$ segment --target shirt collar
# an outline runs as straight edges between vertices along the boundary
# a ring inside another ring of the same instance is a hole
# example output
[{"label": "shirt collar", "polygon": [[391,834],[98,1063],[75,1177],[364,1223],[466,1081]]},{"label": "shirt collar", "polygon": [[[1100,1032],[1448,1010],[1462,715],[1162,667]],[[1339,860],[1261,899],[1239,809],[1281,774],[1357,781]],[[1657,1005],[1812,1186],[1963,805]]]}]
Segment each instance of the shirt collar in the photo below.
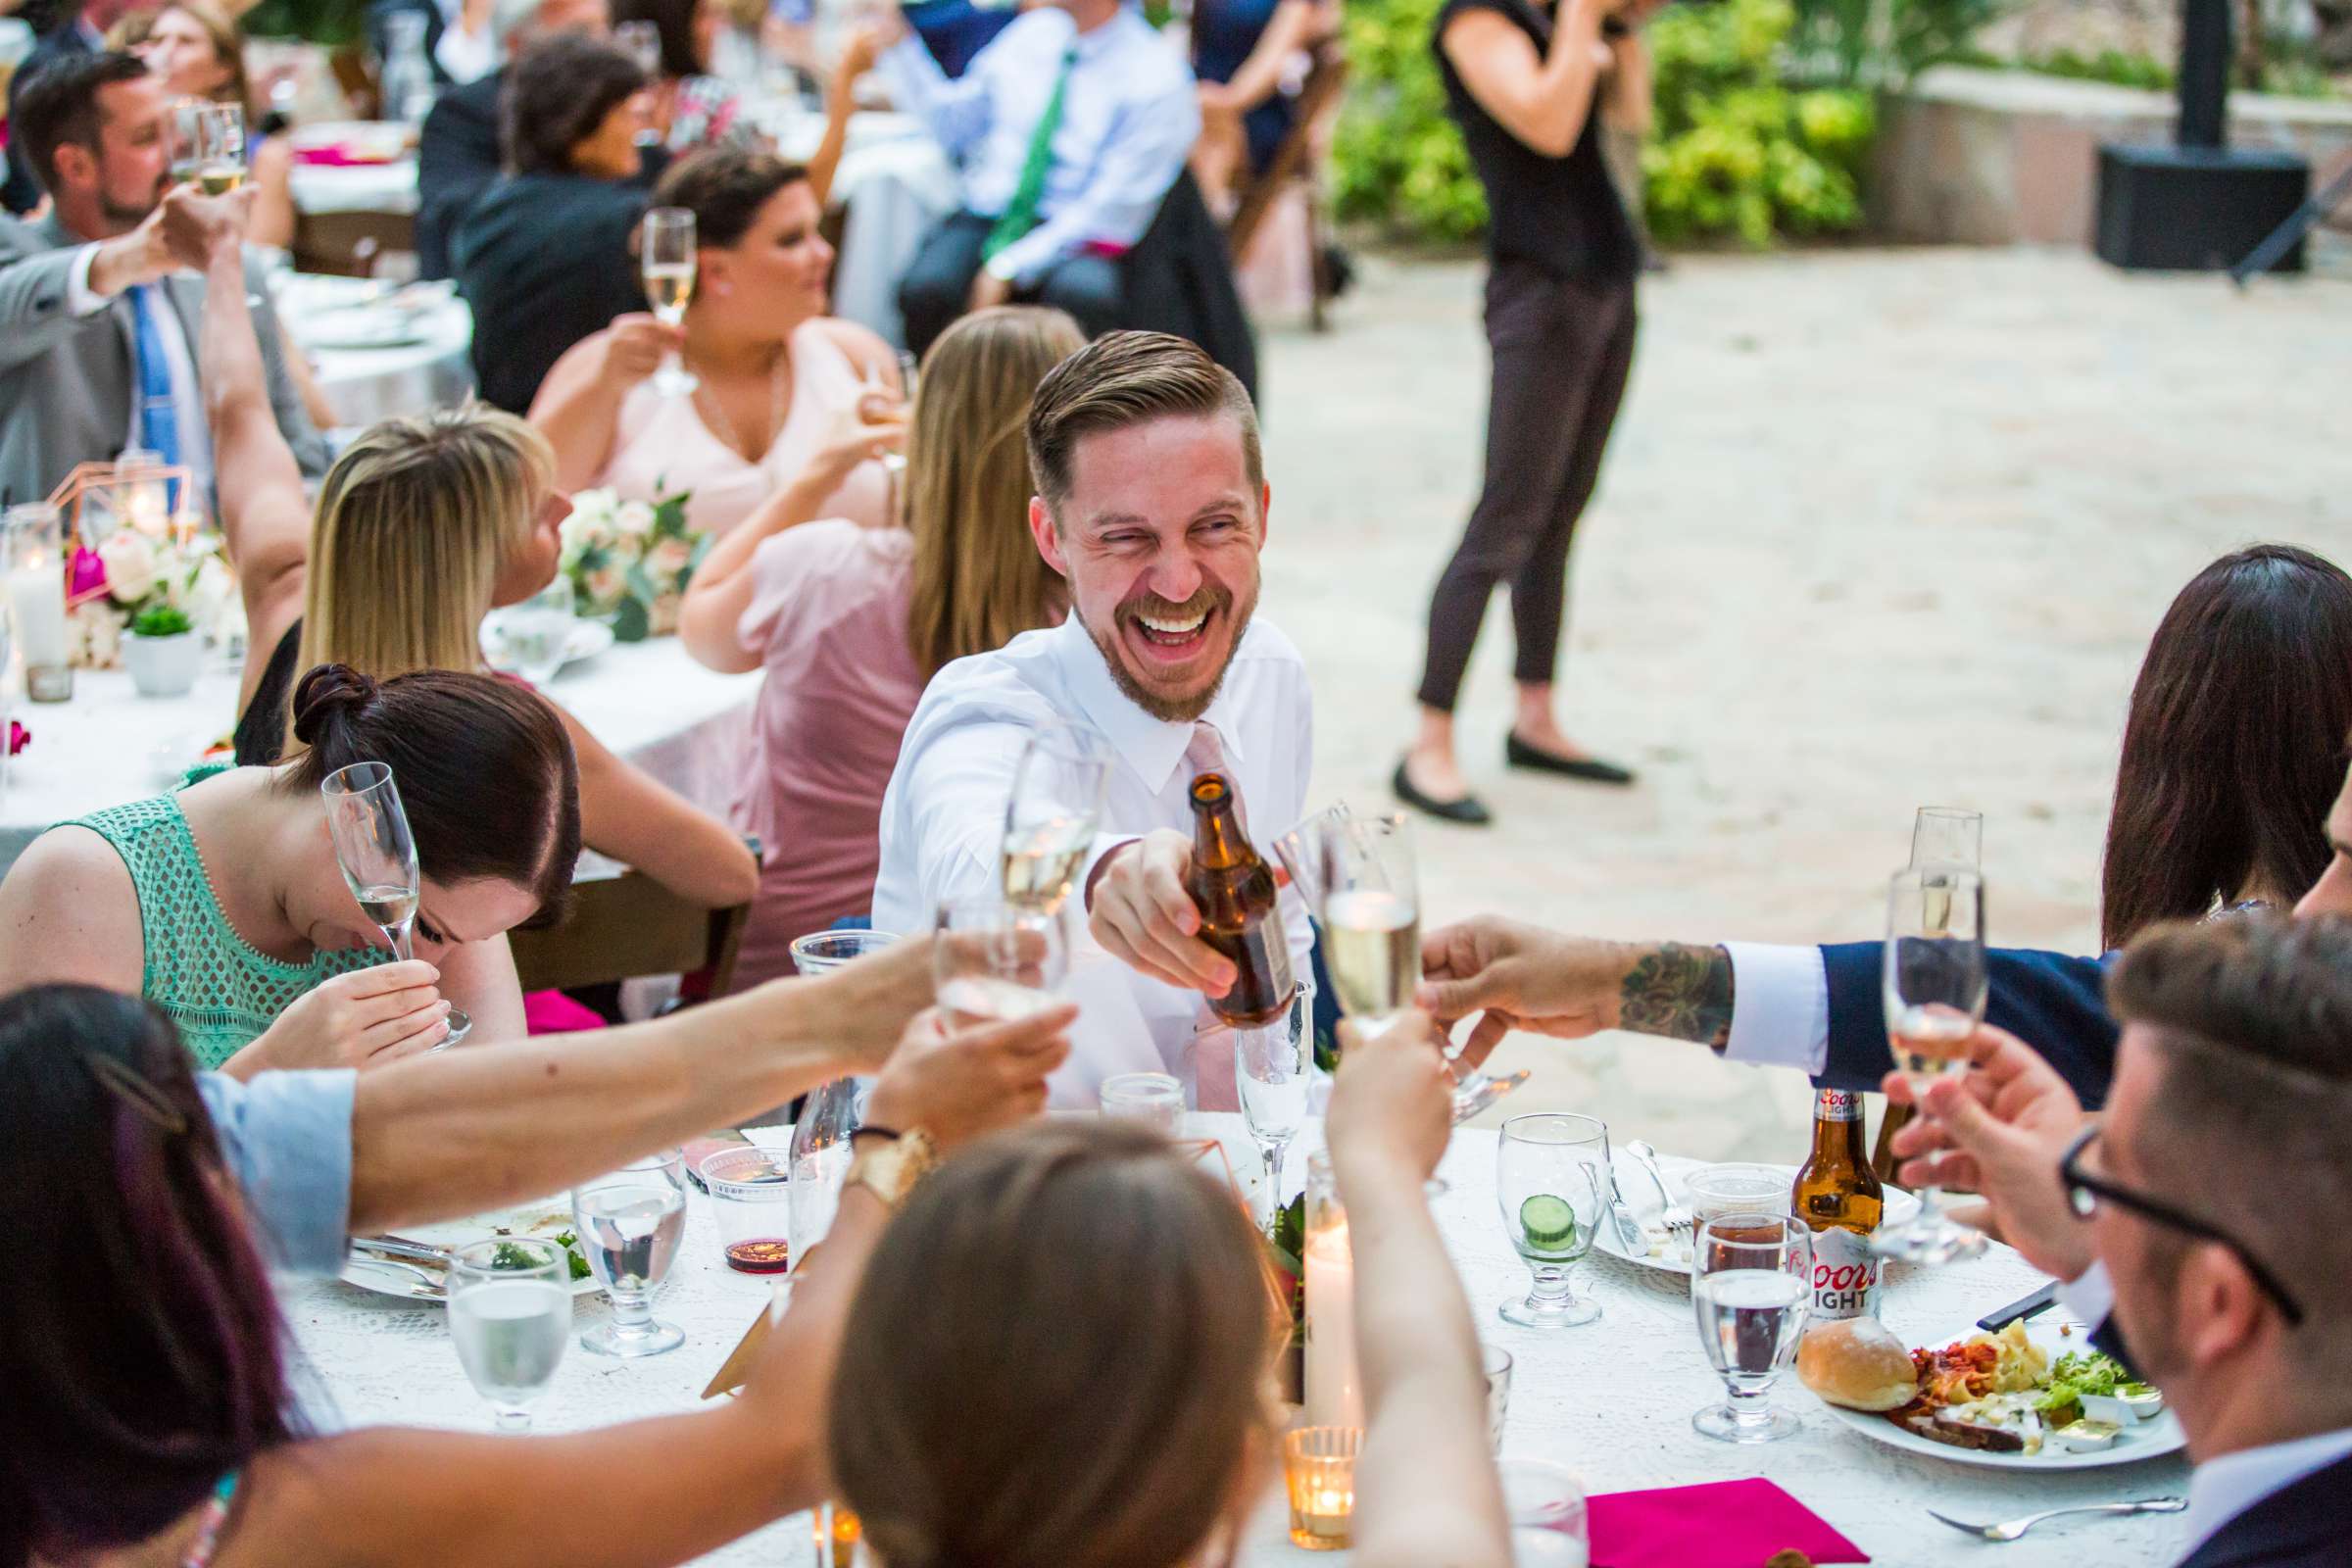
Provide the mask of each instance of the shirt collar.
[{"label": "shirt collar", "polygon": [[2197,1466],[2190,1478],[2189,1504],[2185,1517],[2184,1557],[2234,1519],[2277,1493],[2345,1457],[2352,1456],[2352,1429],[2345,1429],[2220,1455]]},{"label": "shirt collar", "polygon": [[[1070,690],[1086,719],[1104,737],[1126,765],[1155,794],[1164,790],[1182,764],[1195,733],[1195,722],[1152,718],[1118,687],[1102,654],[1075,613],[1070,613],[1053,633],[1053,654],[1065,672]],[[1238,709],[1231,690],[1232,670],[1229,664],[1226,681],[1201,717],[1216,728],[1228,762],[1238,765],[1243,760]]]},{"label": "shirt collar", "polygon": [[1103,54],[1127,41],[1132,25],[1141,21],[1140,15],[1134,6],[1123,4],[1110,19],[1090,31],[1082,32],[1073,31],[1067,45],[1082,60],[1099,60]]}]

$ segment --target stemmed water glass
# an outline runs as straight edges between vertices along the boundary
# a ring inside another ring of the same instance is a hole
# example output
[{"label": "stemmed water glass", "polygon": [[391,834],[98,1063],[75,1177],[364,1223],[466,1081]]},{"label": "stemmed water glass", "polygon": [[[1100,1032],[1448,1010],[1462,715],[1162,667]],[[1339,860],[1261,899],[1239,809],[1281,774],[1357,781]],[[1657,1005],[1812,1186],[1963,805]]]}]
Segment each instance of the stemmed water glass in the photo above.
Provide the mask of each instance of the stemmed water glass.
[{"label": "stemmed water glass", "polygon": [[[1898,872],[1890,882],[1883,973],[1883,1004],[1895,1063],[1907,1076],[1921,1105],[1928,1086],[1940,1076],[1964,1074],[1971,1064],[1960,1049],[1984,1017],[1988,996],[1983,880],[1978,874],[1941,863]],[[1880,1230],[1872,1236],[1871,1250],[1879,1256],[1934,1265],[1979,1254],[1986,1245],[1983,1234],[1953,1222],[1941,1208],[1939,1189],[1920,1191],[1921,1210],[1907,1226]]]},{"label": "stemmed water glass", "polygon": [[1557,1329],[1591,1323],[1602,1314],[1598,1303],[1574,1293],[1572,1270],[1592,1250],[1596,1226],[1604,1218],[1610,1156],[1606,1125],[1596,1118],[1580,1114],[1547,1112],[1511,1117],[1501,1125],[1497,1146],[1496,1194],[1505,1232],[1534,1277],[1527,1297],[1506,1298],[1497,1308],[1502,1320],[1527,1328]]},{"label": "stemmed water glass", "polygon": [[1745,1444],[1772,1441],[1791,1435],[1800,1426],[1795,1416],[1768,1404],[1769,1387],[1793,1358],[1808,1314],[1813,1261],[1811,1232],[1804,1223],[1787,1214],[1753,1213],[1721,1216],[1702,1222],[1693,1243],[1691,1296],[1698,1333],[1710,1361],[1725,1382],[1728,1399],[1695,1414],[1691,1424],[1700,1434],[1726,1442]]},{"label": "stemmed water glass", "polygon": [[1312,1025],[1314,990],[1310,981],[1297,986],[1290,1007],[1266,1025],[1234,1029],[1237,1096],[1246,1125],[1262,1158],[1267,1228],[1270,1232],[1283,1205],[1282,1175],[1285,1151],[1305,1120],[1313,1069]]},{"label": "stemmed water glass", "polygon": [[520,1434],[530,1429],[528,1405],[544,1393],[561,1362],[571,1320],[570,1263],[565,1248],[554,1242],[526,1237],[481,1241],[455,1251],[448,1276],[447,1313],[458,1357],[471,1385],[495,1408],[498,1431]]},{"label": "stemmed water glass", "polygon": [[[698,246],[695,214],[684,208],[652,208],[643,221],[641,265],[644,285],[655,316],[669,327],[679,327],[693,297],[697,279]],[[680,397],[693,393],[700,380],[684,368],[678,352],[668,352],[653,379],[654,388],[664,397]]]},{"label": "stemmed water glass", "polygon": [[936,1001],[958,1023],[969,1024],[1015,1020],[1051,1007],[1068,969],[1068,952],[1061,924],[1054,912],[1023,907],[994,893],[945,901],[938,909],[932,952]]},{"label": "stemmed water glass", "polygon": [[652,1318],[650,1297],[665,1281],[682,1238],[685,1222],[685,1177],[681,1152],[672,1150],[642,1158],[574,1190],[570,1202],[575,1232],[594,1277],[606,1288],[612,1309],[612,1321],[580,1337],[583,1349],[623,1358],[649,1356],[675,1348],[684,1342],[683,1330]]},{"label": "stemmed water glass", "polygon": [[[320,786],[332,841],[342,873],[362,911],[380,929],[400,960],[413,958],[413,927],[420,895],[420,873],[413,836],[389,764],[365,760],[336,770]],[[458,1044],[471,1028],[469,1015],[453,1004],[447,1017],[448,1033],[433,1052]]]},{"label": "stemmed water glass", "polygon": [[1004,893],[1007,903],[1051,916],[1060,911],[1093,846],[1111,766],[1111,753],[1102,736],[1090,728],[1056,723],[1031,733],[1018,760],[1006,808],[1001,851]]}]

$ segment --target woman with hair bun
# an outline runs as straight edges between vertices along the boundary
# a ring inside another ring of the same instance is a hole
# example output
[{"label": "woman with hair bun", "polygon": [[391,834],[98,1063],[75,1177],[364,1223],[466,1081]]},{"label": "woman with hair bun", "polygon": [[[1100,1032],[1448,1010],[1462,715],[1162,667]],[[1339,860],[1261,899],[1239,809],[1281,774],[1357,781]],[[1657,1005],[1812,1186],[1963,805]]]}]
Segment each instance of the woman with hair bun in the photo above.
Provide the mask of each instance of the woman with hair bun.
[{"label": "woman with hair bun", "polygon": [[[296,756],[282,765],[232,768],[176,792],[103,809],[51,829],[23,854],[0,884],[0,994],[42,982],[76,982],[146,997],[172,1020],[198,1065],[245,1076],[270,1067],[372,1066],[440,1044],[450,1002],[471,1012],[479,1040],[522,1035],[520,995],[504,932],[560,913],[581,844],[577,765],[560,718],[528,691],[488,675],[422,670],[378,683],[344,664],[323,664],[304,676],[294,699]],[[390,764],[416,843],[421,878],[413,961],[391,962],[378,929],[361,910],[340,870],[318,790],[329,773],[363,760]]]}]

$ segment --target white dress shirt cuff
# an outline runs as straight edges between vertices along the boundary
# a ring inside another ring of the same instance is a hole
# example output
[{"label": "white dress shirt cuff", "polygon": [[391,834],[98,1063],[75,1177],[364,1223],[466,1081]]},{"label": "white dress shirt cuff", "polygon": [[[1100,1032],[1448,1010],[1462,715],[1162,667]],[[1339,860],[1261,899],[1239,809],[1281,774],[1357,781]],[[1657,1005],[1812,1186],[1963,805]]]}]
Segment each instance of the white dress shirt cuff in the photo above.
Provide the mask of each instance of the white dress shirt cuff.
[{"label": "white dress shirt cuff", "polygon": [[2058,1302],[2077,1319],[2095,1329],[2111,1315],[2114,1305],[2114,1293],[2111,1280],[2103,1262],[2094,1261],[2076,1279],[2057,1283],[2055,1294]]},{"label": "white dress shirt cuff", "polygon": [[90,275],[99,245],[93,242],[81,247],[73,261],[70,271],[67,304],[70,313],[77,318],[93,315],[107,307],[112,299],[93,290],[89,281]]},{"label": "white dress shirt cuff", "polygon": [[445,27],[434,51],[435,60],[454,84],[465,85],[489,74],[498,66],[498,51],[495,33],[487,26],[479,36],[467,32],[454,21]]},{"label": "white dress shirt cuff", "polygon": [[1734,1011],[1723,1056],[1732,1060],[1788,1067],[1817,1076],[1826,1065],[1829,1028],[1826,969],[1819,948],[1739,943],[1726,943],[1734,973]]}]

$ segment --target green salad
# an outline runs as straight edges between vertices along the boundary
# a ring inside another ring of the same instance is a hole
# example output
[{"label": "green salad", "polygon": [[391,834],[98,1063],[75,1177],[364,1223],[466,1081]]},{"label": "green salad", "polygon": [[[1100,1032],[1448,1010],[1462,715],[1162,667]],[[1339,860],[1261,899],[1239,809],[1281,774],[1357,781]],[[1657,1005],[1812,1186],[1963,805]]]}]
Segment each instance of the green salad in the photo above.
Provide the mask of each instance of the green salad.
[{"label": "green salad", "polygon": [[2048,1390],[2036,1400],[2035,1408],[2051,1427],[2062,1427],[2081,1417],[2082,1396],[2139,1395],[2148,1392],[2148,1386],[2132,1380],[2128,1369],[2106,1353],[2093,1351],[2062,1353],[2051,1368]]}]

